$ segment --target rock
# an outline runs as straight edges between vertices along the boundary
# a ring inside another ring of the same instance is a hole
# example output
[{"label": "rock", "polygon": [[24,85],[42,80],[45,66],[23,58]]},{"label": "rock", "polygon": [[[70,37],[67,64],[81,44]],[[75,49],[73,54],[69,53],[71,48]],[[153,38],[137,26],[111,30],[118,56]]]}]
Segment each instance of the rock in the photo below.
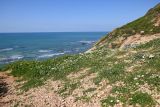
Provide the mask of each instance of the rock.
[{"label": "rock", "polygon": [[150,59],[154,58],[154,55],[152,54],[150,55],[149,56]]},{"label": "rock", "polygon": [[142,36],[145,32],[144,31],[140,31],[140,33]]},{"label": "rock", "polygon": [[112,48],[111,42],[108,46],[108,48]]},{"label": "rock", "polygon": [[145,55],[143,55],[142,58],[145,59]]}]

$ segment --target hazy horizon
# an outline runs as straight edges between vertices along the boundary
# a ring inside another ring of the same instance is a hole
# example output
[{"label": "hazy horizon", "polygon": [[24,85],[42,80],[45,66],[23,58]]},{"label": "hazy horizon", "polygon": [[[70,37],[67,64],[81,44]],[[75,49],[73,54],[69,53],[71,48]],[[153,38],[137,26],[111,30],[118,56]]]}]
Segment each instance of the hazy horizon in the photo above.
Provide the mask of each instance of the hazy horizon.
[{"label": "hazy horizon", "polygon": [[4,32],[0,32],[1,33],[64,33],[62,32],[67,33],[74,33],[74,32],[76,33],[81,32],[79,33],[83,32],[81,33],[85,32],[83,33],[88,32],[96,32],[94,33],[99,32],[107,32],[107,33],[112,31],[113,29],[109,31],[16,31]]}]

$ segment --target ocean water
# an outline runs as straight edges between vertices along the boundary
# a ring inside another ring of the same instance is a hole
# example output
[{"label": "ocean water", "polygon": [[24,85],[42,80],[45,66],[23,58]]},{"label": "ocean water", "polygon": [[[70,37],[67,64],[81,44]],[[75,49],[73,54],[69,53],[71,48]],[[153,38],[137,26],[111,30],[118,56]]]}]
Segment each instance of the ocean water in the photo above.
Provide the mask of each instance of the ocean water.
[{"label": "ocean water", "polygon": [[53,57],[60,56],[66,54],[74,54],[84,52],[90,48],[92,47],[92,46],[95,42],[96,41],[106,34],[108,33],[106,32],[52,32],[49,33],[0,33],[0,65],[6,64],[19,60],[41,60]]}]

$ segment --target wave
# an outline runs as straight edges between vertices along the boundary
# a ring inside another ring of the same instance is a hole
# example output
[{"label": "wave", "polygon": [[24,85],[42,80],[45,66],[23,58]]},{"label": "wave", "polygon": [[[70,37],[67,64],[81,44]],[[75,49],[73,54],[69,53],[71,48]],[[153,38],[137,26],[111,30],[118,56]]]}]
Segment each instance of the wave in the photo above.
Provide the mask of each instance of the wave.
[{"label": "wave", "polygon": [[19,59],[17,60],[24,58],[24,56],[20,55],[13,55],[9,57],[11,58],[10,59],[16,60]]},{"label": "wave", "polygon": [[10,56],[6,58],[0,58],[0,62],[3,63],[1,62],[6,63],[13,62],[17,60],[19,60],[25,57],[21,55],[13,55],[11,56]]},{"label": "wave", "polygon": [[47,53],[53,51],[51,50],[40,50],[37,52],[43,53]]},{"label": "wave", "polygon": [[55,53],[53,54],[44,54],[37,57],[40,58],[47,58],[55,56],[62,55],[66,53]]},{"label": "wave", "polygon": [[13,50],[13,48],[3,48],[5,49],[0,49],[0,52],[9,51]]},{"label": "wave", "polygon": [[71,53],[71,51],[67,50],[69,51],[64,51],[64,53]]},{"label": "wave", "polygon": [[80,43],[85,44],[92,44],[96,42],[94,41],[79,41]]},{"label": "wave", "polygon": [[3,61],[9,59],[7,58],[0,58],[0,61]]}]

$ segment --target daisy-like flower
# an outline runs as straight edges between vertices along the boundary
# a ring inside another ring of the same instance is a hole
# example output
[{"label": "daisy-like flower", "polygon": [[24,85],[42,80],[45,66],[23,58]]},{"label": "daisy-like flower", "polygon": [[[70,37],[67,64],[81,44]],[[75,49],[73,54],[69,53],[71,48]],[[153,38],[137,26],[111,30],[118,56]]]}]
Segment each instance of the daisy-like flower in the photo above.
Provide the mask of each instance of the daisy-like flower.
[{"label": "daisy-like flower", "polygon": [[119,101],[121,100],[116,100],[117,103],[121,102]]},{"label": "daisy-like flower", "polygon": [[136,85],[139,85],[139,83],[136,83]]},{"label": "daisy-like flower", "polygon": [[134,80],[137,80],[139,78],[135,77]]},{"label": "daisy-like flower", "polygon": [[110,102],[113,102],[113,100],[110,100]]}]

